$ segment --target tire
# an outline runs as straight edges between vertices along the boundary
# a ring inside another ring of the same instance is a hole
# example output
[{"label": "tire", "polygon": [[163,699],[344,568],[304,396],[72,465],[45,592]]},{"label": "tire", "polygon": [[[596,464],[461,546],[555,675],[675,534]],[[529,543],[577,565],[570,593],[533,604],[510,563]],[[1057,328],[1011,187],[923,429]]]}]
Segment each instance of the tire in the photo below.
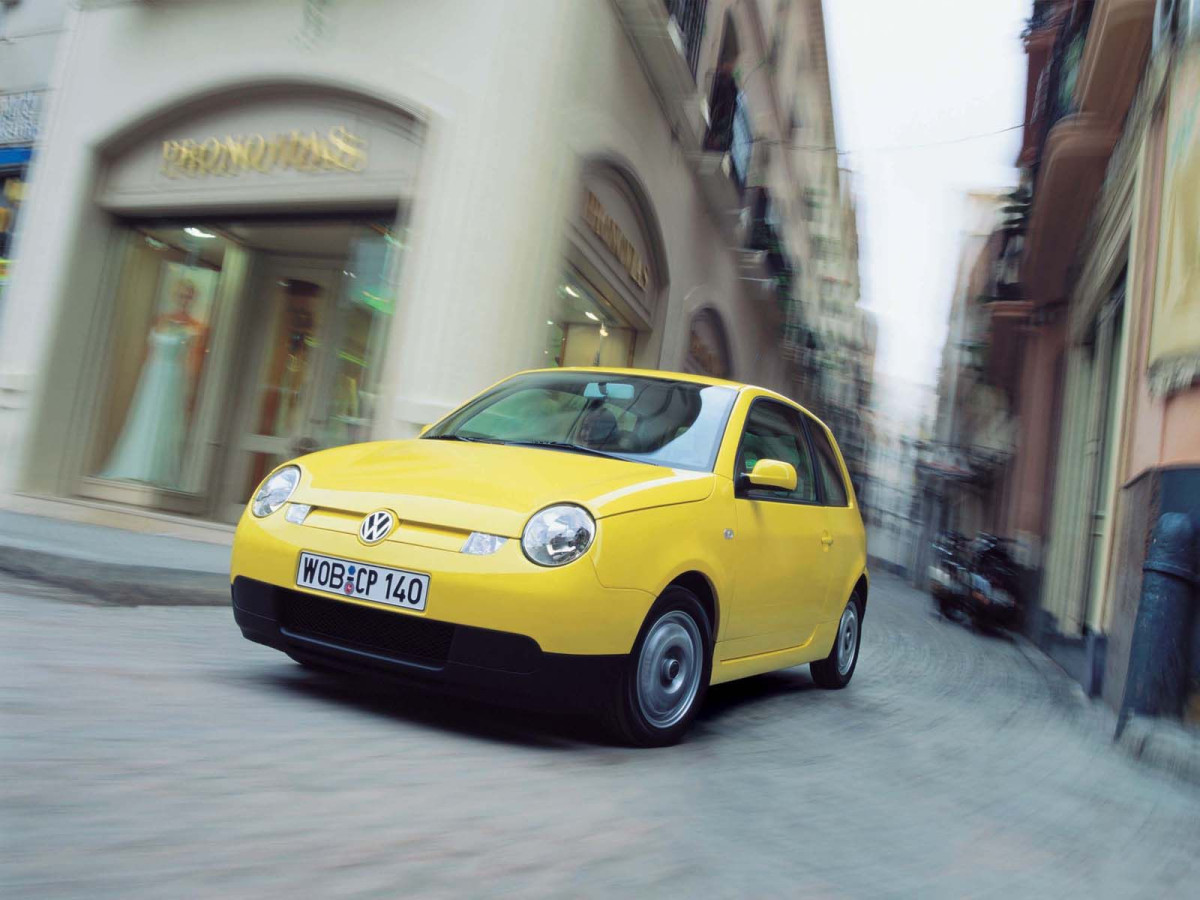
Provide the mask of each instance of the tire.
[{"label": "tire", "polygon": [[815,683],[820,687],[828,689],[840,689],[849,684],[857,665],[861,641],[862,605],[856,592],[845,605],[833,646],[828,656],[824,659],[810,664],[810,672]]},{"label": "tire", "polygon": [[683,587],[671,586],[663,593],[650,612],[628,657],[603,715],[607,730],[621,742],[644,747],[666,746],[678,742],[690,726],[703,701],[711,675],[712,657],[712,632],[708,617],[695,595]]}]

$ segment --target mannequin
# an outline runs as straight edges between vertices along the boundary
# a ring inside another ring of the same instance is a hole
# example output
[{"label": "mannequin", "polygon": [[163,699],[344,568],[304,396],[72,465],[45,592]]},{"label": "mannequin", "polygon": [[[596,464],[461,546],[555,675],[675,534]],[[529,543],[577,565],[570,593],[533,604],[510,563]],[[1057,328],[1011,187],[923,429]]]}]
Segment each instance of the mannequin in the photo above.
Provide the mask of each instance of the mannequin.
[{"label": "mannequin", "polygon": [[174,284],[171,308],[154,322],[148,337],[148,352],[121,432],[100,477],[140,482],[168,489],[179,489],[186,435],[204,356],[207,330],[205,325],[190,314],[196,295],[196,283],[182,277]]}]

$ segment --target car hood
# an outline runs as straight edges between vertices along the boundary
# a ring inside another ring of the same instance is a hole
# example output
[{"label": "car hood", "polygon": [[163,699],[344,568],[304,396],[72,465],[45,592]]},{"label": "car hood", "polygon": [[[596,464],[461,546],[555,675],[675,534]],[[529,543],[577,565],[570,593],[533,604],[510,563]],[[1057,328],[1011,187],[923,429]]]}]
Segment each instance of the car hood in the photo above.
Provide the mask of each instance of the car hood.
[{"label": "car hood", "polygon": [[359,515],[381,508],[392,509],[402,521],[465,531],[478,531],[518,538],[529,516],[540,508],[560,502],[575,502],[587,508],[597,519],[646,508],[698,501],[712,494],[715,478],[712,473],[689,471],[552,449],[420,439],[350,445],[319,452],[298,460],[305,474],[292,500],[321,508]]}]

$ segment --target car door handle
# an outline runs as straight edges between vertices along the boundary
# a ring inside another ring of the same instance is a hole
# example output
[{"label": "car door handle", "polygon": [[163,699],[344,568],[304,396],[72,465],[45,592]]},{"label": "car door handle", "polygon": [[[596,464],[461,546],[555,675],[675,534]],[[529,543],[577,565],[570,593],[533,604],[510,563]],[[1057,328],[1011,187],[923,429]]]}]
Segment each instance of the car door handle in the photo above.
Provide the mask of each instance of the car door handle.
[{"label": "car door handle", "polygon": [[832,535],[828,531],[824,531],[821,536],[821,543],[827,548],[831,546],[834,542]]}]

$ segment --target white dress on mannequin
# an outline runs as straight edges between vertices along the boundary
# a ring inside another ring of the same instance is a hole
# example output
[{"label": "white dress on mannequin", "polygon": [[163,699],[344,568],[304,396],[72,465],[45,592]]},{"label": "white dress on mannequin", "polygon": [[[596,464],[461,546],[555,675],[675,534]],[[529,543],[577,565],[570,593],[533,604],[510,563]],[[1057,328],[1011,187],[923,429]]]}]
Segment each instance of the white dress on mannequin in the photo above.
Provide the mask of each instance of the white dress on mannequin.
[{"label": "white dress on mannequin", "polygon": [[179,489],[187,423],[186,407],[189,388],[187,371],[189,353],[195,334],[190,329],[177,325],[168,325],[151,331],[149,339],[149,355],[144,365],[120,435],[102,472],[100,477],[140,482],[169,489]]}]

